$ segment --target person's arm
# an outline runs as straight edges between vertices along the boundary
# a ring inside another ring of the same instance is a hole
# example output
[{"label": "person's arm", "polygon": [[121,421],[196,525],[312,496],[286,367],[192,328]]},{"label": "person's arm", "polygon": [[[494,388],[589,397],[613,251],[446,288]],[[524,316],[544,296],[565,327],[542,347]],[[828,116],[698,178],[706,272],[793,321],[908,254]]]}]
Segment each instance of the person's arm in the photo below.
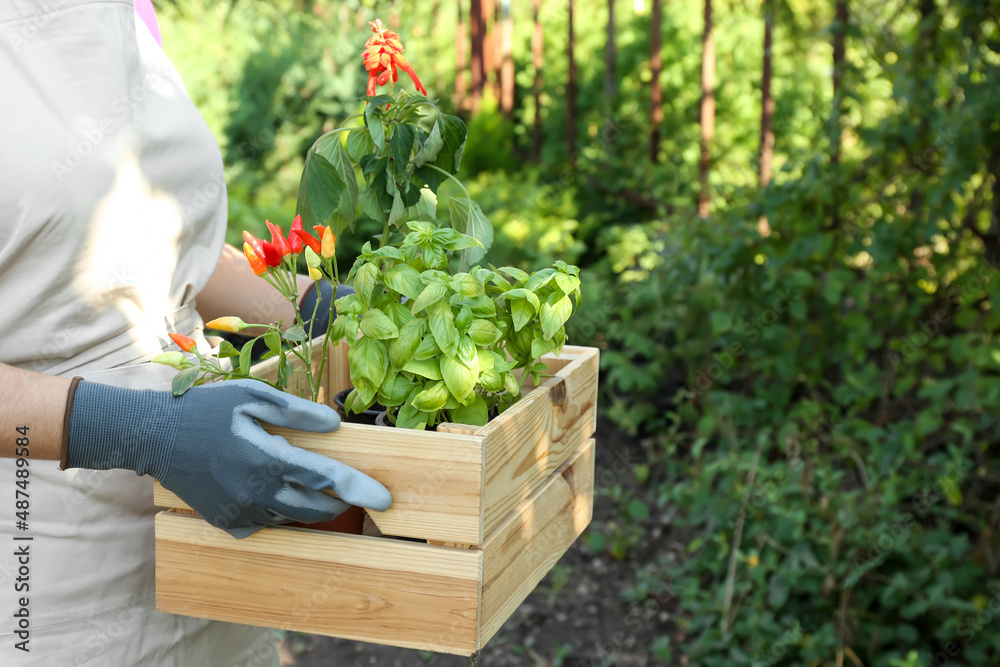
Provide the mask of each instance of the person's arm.
[{"label": "person's arm", "polygon": [[[60,460],[66,411],[67,397],[71,380],[23,370],[0,363],[0,439],[0,458],[17,458],[18,438],[28,437],[30,458],[41,460]],[[17,431],[21,427],[27,427],[26,434]]]},{"label": "person's arm", "polygon": [[[265,526],[296,521],[308,523],[333,519],[351,504],[383,512],[393,502],[388,490],[370,477],[331,458],[290,445],[285,439],[265,432],[261,422],[318,433],[334,431],[341,421],[334,409],[278,391],[262,383],[248,380],[215,383],[194,387],[178,398],[168,391],[126,389],[87,381],[74,381],[0,365],[0,457],[62,460],[61,468],[122,469],[154,477],[214,525],[237,537],[246,537]],[[28,437],[28,456],[24,452],[24,438]]]},{"label": "person's arm", "polygon": [[[227,243],[216,268],[207,285],[196,297],[196,307],[203,320],[207,322],[221,316],[237,316],[245,321],[266,324],[281,320],[285,329],[295,324],[295,315],[291,304],[264,280],[254,275],[242,252]],[[300,299],[313,284],[307,276],[299,275],[297,279]],[[249,335],[254,330],[246,330]]]}]

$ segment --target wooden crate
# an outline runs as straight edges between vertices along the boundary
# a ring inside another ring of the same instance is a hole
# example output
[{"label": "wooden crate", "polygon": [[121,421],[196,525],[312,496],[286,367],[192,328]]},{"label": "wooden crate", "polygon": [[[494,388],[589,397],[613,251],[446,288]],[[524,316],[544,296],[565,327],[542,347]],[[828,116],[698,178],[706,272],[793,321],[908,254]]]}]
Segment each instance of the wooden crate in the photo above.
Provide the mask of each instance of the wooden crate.
[{"label": "wooden crate", "polygon": [[[552,376],[528,392],[517,404],[483,427],[447,423],[433,433],[345,423],[334,433],[319,435],[267,426],[296,445],[337,459],[380,480],[393,493],[393,506],[385,512],[369,512],[382,537],[345,535],[291,527],[267,528],[241,541],[195,517],[179,498],[157,485],[155,503],[169,509],[156,517],[156,563],[157,609],[167,612],[470,656],[483,647],[590,522],[592,510],[598,362],[597,349],[567,346],[560,357],[544,357]],[[332,348],[323,391],[326,398],[349,386],[345,344]]]}]

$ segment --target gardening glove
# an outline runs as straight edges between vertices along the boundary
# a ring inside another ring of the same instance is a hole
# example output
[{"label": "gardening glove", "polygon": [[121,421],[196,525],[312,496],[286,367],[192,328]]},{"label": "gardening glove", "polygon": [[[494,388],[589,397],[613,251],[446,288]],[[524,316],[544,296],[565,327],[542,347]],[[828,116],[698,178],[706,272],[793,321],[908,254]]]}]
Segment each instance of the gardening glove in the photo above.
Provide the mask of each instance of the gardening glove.
[{"label": "gardening glove", "polygon": [[[300,300],[300,311],[305,321],[304,326],[307,337],[312,338],[321,337],[326,333],[330,320],[330,310],[335,300],[343,296],[354,293],[354,288],[344,285],[339,285],[335,296],[331,298],[333,291],[332,286],[324,280],[312,283]],[[251,355],[253,362],[260,359],[269,351],[263,339],[257,339],[237,333],[225,332],[220,334],[235,346],[240,349],[254,340]],[[313,310],[317,301],[320,302],[313,317]],[[334,320],[337,316],[335,306],[332,311]]]},{"label": "gardening glove", "polygon": [[[308,338],[322,337],[326,332],[331,320],[330,313],[333,307],[333,318],[336,319],[336,310],[333,305],[336,299],[354,293],[354,288],[344,285],[338,285],[335,297],[332,285],[324,280],[314,282],[313,286],[307,290],[300,302],[300,310],[305,320],[305,330]],[[313,316],[314,307],[317,313]]]},{"label": "gardening glove", "polygon": [[[266,526],[295,521],[306,523],[331,520],[352,504],[384,512],[393,502],[386,487],[359,471],[330,458],[290,445],[284,438],[266,433],[259,422],[318,433],[333,431],[340,425],[335,410],[279,391],[255,380],[229,381],[194,387],[178,398],[168,391],[125,389],[76,379],[67,404],[68,428],[64,436],[62,470],[70,467],[102,470],[120,468],[156,478],[205,519],[235,537],[244,538]],[[323,492],[334,491],[340,499]]]}]

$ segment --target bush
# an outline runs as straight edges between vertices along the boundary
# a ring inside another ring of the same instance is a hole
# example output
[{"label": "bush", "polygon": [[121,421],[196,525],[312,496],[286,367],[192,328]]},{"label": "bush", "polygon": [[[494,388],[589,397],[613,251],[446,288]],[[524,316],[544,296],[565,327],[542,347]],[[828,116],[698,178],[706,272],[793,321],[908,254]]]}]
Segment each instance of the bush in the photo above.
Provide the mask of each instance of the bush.
[{"label": "bush", "polygon": [[[751,205],[734,207],[700,224],[671,219],[639,238],[634,230],[620,231],[612,248],[632,271],[650,272],[647,281],[605,280],[604,290],[623,305],[594,335],[610,348],[603,354],[603,379],[613,414],[627,428],[657,438],[661,506],[681,509],[679,527],[692,532],[686,559],[662,573],[675,583],[686,642],[679,649],[696,665],[831,665],[836,658],[863,665],[996,664],[1000,658],[1000,634],[990,625],[1000,619],[1000,542],[995,538],[1000,396],[1000,313],[992,307],[1000,298],[1000,174],[1000,128],[994,112],[1000,76],[995,50],[952,51],[956,32],[972,43],[997,32],[979,5],[932,12],[905,34],[892,94],[900,113],[856,129],[863,142],[836,164],[821,153],[801,165],[800,173],[762,191]],[[761,239],[754,230],[758,215],[766,213],[775,234]],[[954,91],[943,101],[938,90]]]}]

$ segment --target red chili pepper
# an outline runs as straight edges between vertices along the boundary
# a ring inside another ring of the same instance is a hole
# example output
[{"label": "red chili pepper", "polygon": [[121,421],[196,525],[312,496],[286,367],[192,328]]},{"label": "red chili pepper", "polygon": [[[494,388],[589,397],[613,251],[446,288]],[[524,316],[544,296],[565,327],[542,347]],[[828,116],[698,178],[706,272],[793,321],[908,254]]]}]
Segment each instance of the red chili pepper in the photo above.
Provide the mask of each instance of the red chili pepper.
[{"label": "red chili pepper", "polygon": [[248,231],[244,231],[243,234],[244,239],[251,247],[255,254],[265,262],[268,266],[273,267],[280,265],[281,261],[281,256],[275,247],[270,243],[256,238]]},{"label": "red chili pepper", "polygon": [[291,253],[291,247],[284,235],[280,227],[266,220],[265,222],[272,235],[271,242],[281,257],[284,257]]},{"label": "red chili pepper", "polygon": [[289,234],[287,238],[291,248],[292,253],[297,254],[302,252],[303,248],[303,241],[295,232],[303,229],[302,221],[300,215],[296,215],[291,226]]},{"label": "red chili pepper", "polygon": [[266,241],[262,241],[263,257],[265,262],[271,267],[278,267],[282,261],[282,256],[272,243]]},{"label": "red chili pepper", "polygon": [[293,229],[294,234],[317,254],[321,253],[321,241],[314,237],[303,229]]},{"label": "red chili pepper", "polygon": [[245,242],[243,248],[246,257],[255,275],[260,276],[266,272],[268,268],[264,261],[254,251],[249,243]]},{"label": "red chili pepper", "polygon": [[196,349],[196,342],[190,337],[174,333],[168,333],[169,337],[185,352],[190,352]]},{"label": "red chili pepper", "polygon": [[317,233],[317,238],[321,240],[326,229],[326,226],[320,225],[314,225],[313,228]]}]

